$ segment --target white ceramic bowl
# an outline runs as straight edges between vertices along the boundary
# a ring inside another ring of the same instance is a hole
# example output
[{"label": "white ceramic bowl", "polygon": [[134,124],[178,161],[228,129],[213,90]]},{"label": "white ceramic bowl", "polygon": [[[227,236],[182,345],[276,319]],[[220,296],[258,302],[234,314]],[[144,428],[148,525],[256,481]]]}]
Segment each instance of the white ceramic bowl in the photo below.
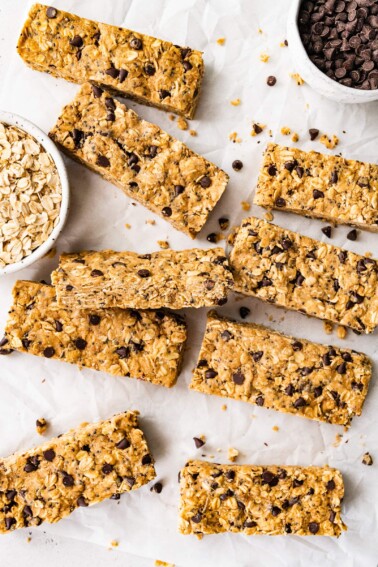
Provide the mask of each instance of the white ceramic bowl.
[{"label": "white ceramic bowl", "polygon": [[287,26],[287,38],[292,59],[295,65],[295,69],[310,86],[319,93],[332,100],[343,103],[364,103],[378,100],[378,89],[374,90],[361,90],[345,86],[330,78],[326,75],[313,64],[306,52],[301,40],[298,28],[297,19],[301,0],[293,0],[289,10]]},{"label": "white ceramic bowl", "polygon": [[36,139],[51,156],[56,166],[61,184],[62,198],[59,215],[59,222],[53,230],[46,241],[31,253],[20,261],[6,266],[0,269],[0,276],[16,272],[30,265],[45,255],[53,246],[64,226],[68,214],[69,206],[69,184],[66,169],[62,158],[54,142],[41,130],[35,125],[26,119],[13,113],[2,111],[0,109],[0,122],[10,125],[18,127],[28,133]]}]

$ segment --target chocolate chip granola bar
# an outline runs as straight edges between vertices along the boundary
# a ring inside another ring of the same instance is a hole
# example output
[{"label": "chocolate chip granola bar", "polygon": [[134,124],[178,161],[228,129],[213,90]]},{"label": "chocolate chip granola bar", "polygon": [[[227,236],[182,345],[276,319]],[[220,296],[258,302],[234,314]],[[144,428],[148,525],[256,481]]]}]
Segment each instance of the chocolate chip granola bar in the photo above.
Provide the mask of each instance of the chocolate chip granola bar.
[{"label": "chocolate chip granola bar", "polygon": [[78,308],[107,308],[118,307],[122,308],[155,309],[166,307],[173,309],[221,305],[227,301],[227,294],[234,284],[223,248],[214,248],[209,250],[195,249],[181,251],[167,250],[139,256],[136,252],[92,251],[61,255],[58,268],[52,275],[52,282],[56,289],[58,303],[69,309]]},{"label": "chocolate chip granola bar", "polygon": [[114,309],[69,310],[61,307],[57,304],[54,287],[34,282],[17,281],[13,290],[14,303],[10,311],[5,333],[6,348],[49,358],[54,358],[118,376],[127,376],[137,378],[159,385],[170,387],[174,385],[180,370],[186,338],[186,327],[181,317],[161,311],[145,311]]},{"label": "chocolate chip granola bar", "polygon": [[31,9],[20,36],[17,47],[20,56],[32,68],[75,83],[90,81],[115,93],[158,108],[193,118],[199,96],[204,68],[202,52],[186,47],[181,47],[165,41],[126,29],[93,21],[41,4],[35,4]]},{"label": "chocolate chip granola bar", "polygon": [[49,135],[68,155],[85,165],[124,191],[127,195],[161,216],[176,228],[194,238],[204,225],[210,213],[222,195],[227,185],[228,175],[223,171],[156,126],[139,118],[137,114],[97,87],[87,83],[82,86],[73,102],[67,105]]},{"label": "chocolate chip granola bar", "polygon": [[313,343],[306,340],[293,338],[252,323],[240,323],[219,316],[214,312],[210,312],[197,366],[194,372],[190,388],[206,394],[223,396],[329,423],[349,426],[354,415],[360,415],[367,392],[372,372],[371,362],[366,355],[345,349]]},{"label": "chocolate chip granola bar", "polygon": [[314,151],[306,152],[299,149],[269,144],[266,150],[258,181],[254,203],[263,207],[279,209],[311,217],[324,219],[331,222],[354,225],[367,230],[378,232],[378,165],[349,160],[339,156],[324,155]]},{"label": "chocolate chip granola bar", "polygon": [[180,518],[179,529],[182,534],[195,534],[200,537],[204,535],[226,532],[242,532],[248,535],[264,534],[269,535],[316,535],[339,536],[346,527],[341,520],[341,504],[344,493],[343,479],[339,470],[328,467],[270,466],[246,465],[227,465],[198,461],[189,461],[180,473]]},{"label": "chocolate chip granola bar", "polygon": [[358,332],[371,333],[378,324],[378,275],[377,262],[373,259],[356,254],[279,227],[254,217],[244,219],[233,240],[234,246],[229,259],[235,282],[235,290],[258,298],[285,308],[295,310],[352,328]]},{"label": "chocolate chip granola bar", "polygon": [[151,455],[143,433],[138,426],[137,412],[126,412],[114,416],[109,420],[83,425],[28,451],[0,459],[0,533],[24,527],[38,526],[43,522],[55,523],[71,513],[78,507],[87,507],[108,498],[119,499],[122,493],[137,489],[156,477]]}]

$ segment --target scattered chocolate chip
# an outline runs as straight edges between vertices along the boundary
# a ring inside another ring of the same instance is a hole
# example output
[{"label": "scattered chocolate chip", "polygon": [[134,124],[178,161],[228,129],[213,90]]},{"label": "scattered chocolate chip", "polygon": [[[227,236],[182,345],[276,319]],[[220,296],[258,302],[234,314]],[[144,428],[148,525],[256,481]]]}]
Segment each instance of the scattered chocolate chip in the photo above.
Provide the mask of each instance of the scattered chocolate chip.
[{"label": "scattered chocolate chip", "polygon": [[332,509],[329,516],[329,521],[332,523],[334,523],[336,516],[336,514]]},{"label": "scattered chocolate chip", "polygon": [[51,358],[53,357],[55,353],[55,349],[52,347],[46,347],[43,352],[43,355],[47,358]]},{"label": "scattered chocolate chip", "polygon": [[9,531],[12,527],[14,525],[17,523],[15,518],[13,517],[5,517],[5,522],[6,530],[8,530]]},{"label": "scattered chocolate chip", "polygon": [[23,513],[24,518],[29,518],[33,517],[33,515],[31,507],[28,505],[26,505],[23,509],[22,513]]},{"label": "scattered chocolate chip", "polygon": [[245,377],[243,373],[239,370],[237,372],[232,375],[233,382],[238,385],[242,385],[244,383],[245,379]]},{"label": "scattered chocolate chip", "polygon": [[27,460],[27,462],[24,467],[24,471],[28,473],[36,471],[38,469],[39,463],[38,457],[29,457]]},{"label": "scattered chocolate chip", "polygon": [[101,167],[109,167],[110,165],[110,161],[106,156],[102,155],[98,155],[95,163]]},{"label": "scattered chocolate chip", "polygon": [[125,476],[124,479],[128,484],[131,489],[134,485],[136,481],[134,477],[129,476]]},{"label": "scattered chocolate chip", "polygon": [[44,451],[43,454],[44,459],[48,461],[48,462],[52,462],[54,459],[56,455],[55,451],[52,449],[48,449]]},{"label": "scattered chocolate chip", "polygon": [[113,500],[118,500],[116,501],[120,500],[121,496],[122,495],[118,493],[114,493],[111,497],[110,495],[110,499]]},{"label": "scattered chocolate chip", "polygon": [[77,500],[77,505],[80,507],[87,507],[88,505],[88,504],[84,497],[82,496],[80,496]]},{"label": "scattered chocolate chip", "polygon": [[128,75],[128,71],[125,69],[120,69],[118,79],[120,83],[123,83],[125,79],[126,79]]},{"label": "scattered chocolate chip", "polygon": [[101,321],[101,317],[99,315],[95,314],[91,314],[90,316],[89,314],[89,322],[90,324],[95,326],[99,325]]},{"label": "scattered chocolate chip", "polygon": [[6,497],[8,501],[13,501],[17,494],[17,491],[15,490],[10,490],[6,491]]},{"label": "scattered chocolate chip", "polygon": [[217,376],[217,372],[216,371],[212,369],[208,369],[205,373],[205,378],[208,379],[212,379],[216,377]]},{"label": "scattered chocolate chip", "polygon": [[278,197],[275,201],[275,206],[281,208],[286,206],[286,201],[282,197]]},{"label": "scattered chocolate chip", "polygon": [[142,457],[142,465],[147,465],[152,463],[152,459],[150,454],[147,454]]},{"label": "scattered chocolate chip", "polygon": [[319,130],[317,129],[312,128],[308,130],[310,131],[309,132],[311,141],[313,141],[317,138],[319,134]]},{"label": "scattered chocolate chip", "polygon": [[113,67],[109,67],[105,72],[105,73],[114,79],[118,78],[120,71],[117,69]]},{"label": "scattered chocolate chip", "polygon": [[209,291],[213,289],[215,285],[215,281],[210,279],[207,279],[204,283],[205,286],[208,291],[209,289]]},{"label": "scattered chocolate chip", "polygon": [[286,250],[290,249],[292,246],[292,241],[288,238],[284,238],[281,243],[283,248]]},{"label": "scattered chocolate chip", "polygon": [[226,342],[227,342],[233,338],[233,337],[232,333],[227,330],[224,330],[221,334],[221,338]]},{"label": "scattered chocolate chip", "polygon": [[276,84],[277,80],[275,76],[268,76],[267,81],[267,85],[270,86],[274,86]]},{"label": "scattered chocolate chip", "polygon": [[130,447],[130,443],[128,439],[127,438],[123,438],[117,443],[116,444],[116,448],[120,450],[124,450]]},{"label": "scattered chocolate chip", "polygon": [[193,439],[196,447],[197,449],[202,447],[205,443],[203,440],[197,437],[194,437]]},{"label": "scattered chocolate chip", "polygon": [[139,277],[143,278],[147,278],[151,276],[151,272],[149,270],[145,269],[139,269],[137,273]]},{"label": "scattered chocolate chip", "polygon": [[225,472],[225,478],[230,481],[233,481],[235,477],[235,471],[231,469]]},{"label": "scattered chocolate chip", "polygon": [[284,163],[284,168],[291,173],[294,169],[297,164],[297,162],[296,160],[292,160]]},{"label": "scattered chocolate chip", "polygon": [[103,92],[103,90],[99,87],[95,85],[92,84],[91,86],[93,94],[95,98],[100,98]]},{"label": "scattered chocolate chip", "polygon": [[174,188],[175,197],[179,196],[181,194],[185,191],[185,187],[183,185],[177,184],[179,185],[175,185]]},{"label": "scattered chocolate chip", "polygon": [[243,528],[253,528],[257,526],[257,523],[255,521],[247,520],[246,520],[243,525]]},{"label": "scattered chocolate chip", "polygon": [[303,349],[303,344],[299,341],[295,341],[292,343],[292,347],[294,351],[299,351]]},{"label": "scattered chocolate chip", "polygon": [[113,465],[109,464],[110,463],[105,463],[102,468],[102,470],[103,474],[107,475],[111,473],[113,470]]},{"label": "scattered chocolate chip", "polygon": [[275,506],[273,506],[271,510],[272,515],[274,516],[278,516],[281,512],[282,511],[279,507]]},{"label": "scattered chocolate chip", "polygon": [[162,492],[163,486],[161,482],[156,482],[150,489],[151,492],[156,492],[154,493],[160,494]]},{"label": "scattered chocolate chip", "polygon": [[247,307],[243,306],[239,308],[239,313],[241,318],[244,319],[249,316],[250,312],[250,309]]},{"label": "scattered chocolate chip", "polygon": [[345,361],[338,365],[336,369],[337,373],[341,374],[342,375],[346,373],[347,367],[346,363]]},{"label": "scattered chocolate chip", "polygon": [[170,217],[172,214],[172,210],[171,208],[167,206],[162,209],[162,212],[163,216],[168,217]]},{"label": "scattered chocolate chip", "polygon": [[232,168],[236,171],[240,171],[243,167],[243,162],[239,160],[234,160],[232,163]]},{"label": "scattered chocolate chip", "polygon": [[29,347],[32,343],[32,341],[26,338],[23,338],[21,342],[22,342],[22,345],[27,351]]},{"label": "scattered chocolate chip", "polygon": [[321,230],[324,235],[329,238],[331,238],[332,232],[332,228],[331,226],[327,226],[321,229]]},{"label": "scattered chocolate chip", "polygon": [[299,369],[299,372],[301,376],[307,376],[313,372],[314,368],[312,367],[303,367]]},{"label": "scattered chocolate chip", "polygon": [[85,349],[87,345],[87,341],[81,338],[77,338],[74,342],[77,349],[81,351]]},{"label": "scattered chocolate chip", "polygon": [[289,384],[285,389],[285,394],[291,397],[294,394],[295,390],[294,386],[291,384]]},{"label": "scattered chocolate chip", "polygon": [[316,189],[314,190],[313,191],[313,195],[314,199],[324,198],[324,193],[321,191]]},{"label": "scattered chocolate chip", "polygon": [[346,262],[348,255],[347,251],[345,250],[341,250],[338,257],[341,264],[344,264]]},{"label": "scattered chocolate chip", "polygon": [[363,464],[368,466],[372,466],[373,464],[373,459],[370,453],[368,452],[367,452],[363,455],[362,462]]},{"label": "scattered chocolate chip", "polygon": [[331,491],[335,489],[336,485],[333,479],[332,479],[327,482],[326,487],[327,491]]},{"label": "scattered chocolate chip", "polygon": [[277,169],[275,165],[274,164],[270,164],[268,167],[267,171],[270,176],[275,176],[277,173]]},{"label": "scattered chocolate chip", "polygon": [[162,101],[164,99],[171,96],[171,94],[168,90],[164,90],[164,89],[159,91],[159,96]]},{"label": "scattered chocolate chip", "polygon": [[129,43],[131,48],[137,50],[143,49],[142,48],[142,43],[141,39],[134,37],[132,37]]},{"label": "scattered chocolate chip", "polygon": [[144,67],[145,72],[148,76],[152,76],[154,75],[156,71],[155,66],[149,63],[147,63]]},{"label": "scattered chocolate chip", "polygon": [[261,407],[262,406],[264,405],[264,400],[263,395],[262,397],[261,395],[257,397],[255,401],[256,404]]},{"label": "scattered chocolate chip", "polygon": [[187,60],[185,61],[183,61],[183,67],[185,72],[186,72],[192,69],[193,67],[189,60],[188,62]]},{"label": "scattered chocolate chip", "polygon": [[202,515],[201,512],[198,512],[198,513],[193,516],[192,516],[191,520],[195,523],[200,523],[202,519]]},{"label": "scattered chocolate chip", "polygon": [[69,42],[71,46],[79,48],[83,46],[83,40],[80,35],[75,35]]},{"label": "scattered chocolate chip", "polygon": [[68,291],[72,291],[74,289],[72,285],[66,285],[66,290]]},{"label": "scattered chocolate chip", "polygon": [[199,182],[202,188],[206,188],[210,187],[211,183],[211,179],[207,176],[203,176]]},{"label": "scattered chocolate chip", "polygon": [[129,358],[130,354],[130,349],[127,347],[123,346],[116,349],[115,352],[119,357],[120,359],[124,359]]},{"label": "scattered chocolate chip", "polygon": [[62,481],[64,486],[69,487],[75,486],[74,485],[74,480],[73,476],[63,471],[62,470],[63,477]]},{"label": "scattered chocolate chip", "polygon": [[218,240],[218,235],[215,233],[209,233],[206,238],[209,242],[214,243],[216,243]]},{"label": "scattered chocolate chip", "polygon": [[334,184],[337,183],[338,179],[338,175],[336,171],[333,171],[331,175],[330,182],[330,183]]},{"label": "scattered chocolate chip", "polygon": [[302,397],[300,397],[296,399],[293,404],[296,409],[303,407],[305,407],[307,405],[305,399]]},{"label": "scattered chocolate chip", "polygon": [[218,219],[218,222],[221,230],[224,231],[228,229],[229,225],[229,219],[225,217],[222,217]]},{"label": "scattered chocolate chip", "polygon": [[256,352],[252,352],[251,355],[254,361],[255,362],[259,362],[263,356],[263,351],[254,351]]},{"label": "scattered chocolate chip", "polygon": [[46,14],[49,19],[55,19],[57,16],[58,10],[53,7],[48,7],[46,11]]},{"label": "scattered chocolate chip", "polygon": [[305,480],[294,479],[293,482],[293,487],[298,487],[303,485],[304,481]]},{"label": "scattered chocolate chip", "polygon": [[319,531],[319,524],[316,522],[310,522],[308,528],[309,526],[309,529],[310,533],[315,534]]},{"label": "scattered chocolate chip", "polygon": [[358,234],[356,229],[353,229],[347,233],[347,239],[351,240],[352,241],[356,241],[357,237]]}]

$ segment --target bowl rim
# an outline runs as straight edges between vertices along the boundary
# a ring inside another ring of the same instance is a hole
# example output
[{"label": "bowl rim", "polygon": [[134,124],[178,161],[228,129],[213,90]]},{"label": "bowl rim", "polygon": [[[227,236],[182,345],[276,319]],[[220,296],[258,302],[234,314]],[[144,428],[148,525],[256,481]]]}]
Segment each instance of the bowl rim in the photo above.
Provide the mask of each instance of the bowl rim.
[{"label": "bowl rim", "polygon": [[[365,90],[343,85],[329,77],[318,68],[311,60],[303,44],[300,34],[298,24],[298,17],[300,6],[303,0],[293,0],[289,10],[288,19],[288,27],[292,32],[295,30],[297,37],[299,41],[302,54],[304,56],[311,67],[311,71],[319,81],[321,81],[331,89],[333,89],[341,94],[343,94],[360,99],[353,102],[371,102],[378,99],[378,89],[374,89]],[[290,40],[289,42],[289,49],[290,47]]]},{"label": "bowl rim", "polygon": [[25,118],[13,112],[0,110],[0,122],[8,125],[17,127],[34,137],[51,156],[57,169],[61,185],[62,197],[59,214],[59,221],[45,241],[29,255],[18,262],[7,265],[0,269],[0,276],[13,273],[29,266],[44,256],[53,246],[63,228],[67,218],[69,209],[70,197],[69,182],[66,168],[62,157],[56,145],[37,125]]}]

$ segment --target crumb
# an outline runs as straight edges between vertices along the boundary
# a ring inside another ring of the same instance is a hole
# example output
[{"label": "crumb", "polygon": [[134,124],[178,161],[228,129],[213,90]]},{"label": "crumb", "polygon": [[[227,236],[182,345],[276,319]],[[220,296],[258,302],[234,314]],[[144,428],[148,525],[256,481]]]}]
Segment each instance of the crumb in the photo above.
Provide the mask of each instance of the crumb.
[{"label": "crumb", "polygon": [[342,326],[338,326],[337,329],[337,335],[339,339],[345,339],[347,335],[347,330],[346,328]]},{"label": "crumb", "polygon": [[305,82],[301,76],[297,73],[293,73],[289,76],[295,80],[298,86],[300,86],[304,84]]},{"label": "crumb", "polygon": [[373,465],[373,459],[369,452],[367,452],[363,455],[362,459],[362,463],[365,465],[369,466]]},{"label": "crumb", "polygon": [[247,201],[242,201],[241,204],[243,210],[245,211],[249,211],[251,207],[250,203],[246,202]]},{"label": "crumb", "polygon": [[280,46],[281,48],[289,46],[288,45],[288,41],[286,40],[282,41],[284,42],[280,42]]},{"label": "crumb", "polygon": [[230,102],[232,106],[238,106],[242,103],[241,102],[240,98],[237,98],[230,101]]},{"label": "crumb", "polygon": [[110,543],[111,547],[117,547],[119,546],[119,542],[116,540],[112,540]]},{"label": "crumb", "polygon": [[50,249],[44,256],[44,258],[54,258],[56,254],[56,248],[54,247]]},{"label": "crumb", "polygon": [[224,231],[228,229],[229,227],[229,219],[225,217],[220,217],[218,220],[219,225],[221,230]]},{"label": "crumb", "polygon": [[161,249],[168,249],[169,247],[169,243],[166,241],[162,240],[158,240],[157,243]]},{"label": "crumb", "polygon": [[33,539],[29,536],[28,536],[26,541],[28,542],[26,543],[30,543],[32,540]]},{"label": "crumb", "polygon": [[48,426],[48,423],[46,419],[42,417],[36,420],[36,429],[38,434],[43,436],[46,431]]},{"label": "crumb", "polygon": [[177,125],[179,129],[184,130],[188,130],[188,123],[186,119],[182,117],[178,117],[177,121]]},{"label": "crumb", "polygon": [[131,229],[131,225],[129,223],[125,223],[125,228],[127,229]]},{"label": "crumb", "polygon": [[331,322],[325,321],[324,323],[323,321],[323,326],[324,332],[328,335],[332,334],[333,330],[333,324]]},{"label": "crumb", "polygon": [[291,129],[288,127],[285,126],[281,128],[281,134],[284,135],[290,135],[291,133]]},{"label": "crumb", "polygon": [[206,439],[205,435],[201,435],[200,437],[193,437],[193,440],[195,444],[196,448],[201,448],[206,443]]},{"label": "crumb", "polygon": [[299,136],[298,134],[294,132],[292,135],[291,139],[293,142],[297,142],[299,140]]},{"label": "crumb", "polygon": [[196,131],[192,129],[190,130],[189,131],[190,136],[194,137],[197,136],[197,131]]},{"label": "crumb", "polygon": [[224,404],[221,406],[221,410],[224,411],[228,410],[227,409],[227,405],[225,404]]},{"label": "crumb", "polygon": [[258,32],[259,34],[263,34],[263,30],[260,28],[258,28]]},{"label": "crumb", "polygon": [[343,435],[339,433],[337,434],[336,435],[335,440],[333,444],[334,447],[338,447],[340,444],[342,440]]},{"label": "crumb", "polygon": [[252,130],[250,134],[253,137],[259,134],[265,129],[266,125],[258,123],[253,123],[252,126]]},{"label": "crumb", "polygon": [[220,37],[222,38],[219,38],[216,40],[217,44],[223,46],[225,44],[226,38],[224,37]]},{"label": "crumb", "polygon": [[146,224],[153,225],[157,224],[156,223],[156,221],[152,219],[147,219],[146,222]]},{"label": "crumb", "polygon": [[364,253],[364,255],[369,258],[371,258],[373,256],[372,252],[368,251]]},{"label": "crumb", "polygon": [[273,426],[272,430],[276,432],[280,431],[279,430],[279,427],[275,425],[276,426]]},{"label": "crumb", "polygon": [[172,114],[169,114],[169,118],[172,122],[173,121],[176,119],[176,116]]},{"label": "crumb", "polygon": [[228,451],[228,460],[232,462],[234,462],[236,461],[238,456],[239,456],[239,452],[237,449],[233,448],[229,448]]},{"label": "crumb", "polygon": [[233,132],[229,135],[229,139],[234,143],[241,143],[242,139],[238,137],[238,136],[237,132]]},{"label": "crumb", "polygon": [[323,144],[327,149],[333,149],[337,146],[339,142],[339,138],[335,135],[332,136],[332,138],[325,134],[319,138],[319,142]]},{"label": "crumb", "polygon": [[264,63],[267,63],[269,61],[270,57],[268,54],[264,53],[263,52],[260,56],[260,61]]},{"label": "crumb", "polygon": [[269,211],[267,212],[266,212],[264,216],[265,220],[267,220],[269,222],[273,220],[274,218],[273,214],[271,214],[273,213]]},{"label": "crumb", "polygon": [[160,494],[162,492],[163,488],[163,484],[160,482],[156,482],[150,489],[151,492],[156,492],[154,493]]}]

